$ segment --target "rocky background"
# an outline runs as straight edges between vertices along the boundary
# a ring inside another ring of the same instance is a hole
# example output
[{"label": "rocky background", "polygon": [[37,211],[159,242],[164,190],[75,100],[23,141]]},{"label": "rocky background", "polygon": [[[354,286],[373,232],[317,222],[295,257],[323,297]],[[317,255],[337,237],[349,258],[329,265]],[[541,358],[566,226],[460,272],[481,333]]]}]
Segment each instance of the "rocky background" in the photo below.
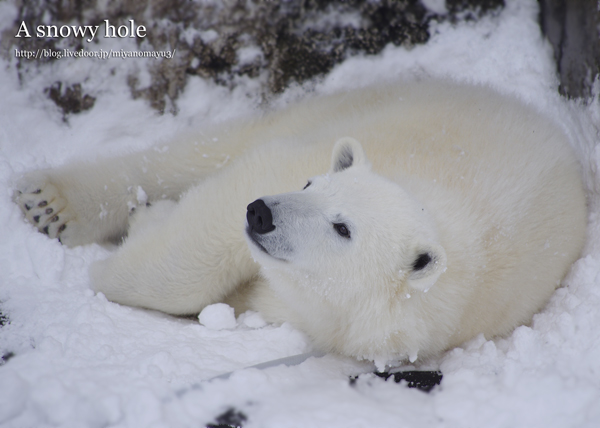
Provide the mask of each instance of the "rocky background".
[{"label": "rocky background", "polygon": [[[31,28],[45,21],[54,25],[101,25],[106,18],[116,25],[126,24],[130,18],[147,28],[147,38],[138,39],[140,50],[178,50],[175,58],[149,62],[150,83],[142,86],[136,73],[132,72],[127,79],[133,98],[144,97],[157,111],[177,113],[177,98],[191,76],[198,76],[232,88],[241,75],[260,79],[263,100],[280,92],[294,82],[300,84],[323,75],[348,56],[377,54],[388,44],[410,46],[428,42],[431,23],[435,21],[475,20],[487,13],[495,13],[504,6],[504,0],[447,0],[444,5],[441,1],[397,0],[304,0],[282,1],[256,0],[220,0],[196,2],[185,0],[153,0],[146,2],[131,0],[22,0],[15,26],[3,35],[1,49],[8,56],[13,48],[32,50],[44,48],[55,50],[89,47],[79,38],[58,39],[14,38],[22,20]],[[540,26],[553,46],[561,83],[559,90],[567,97],[589,97],[593,83],[600,70],[600,44],[598,34],[600,15],[596,0],[540,0]],[[83,92],[81,84],[66,85],[58,80],[44,91],[66,115],[90,109],[94,104],[94,96]],[[44,67],[55,58],[34,60],[18,58],[15,65],[21,71],[29,71],[33,67]],[[428,5],[443,5],[435,9]]]},{"label": "rocky background", "polygon": [[[253,0],[224,0],[193,2],[186,0],[153,0],[146,2],[131,0],[116,0],[105,2],[97,0],[22,0],[15,25],[3,35],[2,49],[7,56],[16,48],[33,51],[44,48],[53,50],[91,48],[80,38],[56,39],[14,38],[23,20],[32,29],[41,22],[56,25],[101,25],[106,18],[114,25],[126,24],[130,18],[147,28],[147,37],[138,40],[140,50],[178,50],[175,58],[150,62],[151,83],[141,87],[137,74],[132,73],[127,80],[133,97],[144,97],[157,111],[177,113],[177,99],[190,76],[199,76],[222,85],[233,86],[240,75],[260,79],[264,99],[282,91],[293,82],[300,83],[327,73],[335,65],[351,55],[376,55],[388,44],[410,46],[428,42],[431,21],[476,19],[486,13],[493,13],[503,7],[503,0],[448,0],[442,12],[429,9],[418,0],[305,0],[283,1]],[[94,107],[94,96],[82,92],[81,84],[67,86],[58,81],[45,92],[66,114],[75,113]],[[56,59],[33,60],[20,58],[15,61],[23,77],[33,67],[43,67]]]}]

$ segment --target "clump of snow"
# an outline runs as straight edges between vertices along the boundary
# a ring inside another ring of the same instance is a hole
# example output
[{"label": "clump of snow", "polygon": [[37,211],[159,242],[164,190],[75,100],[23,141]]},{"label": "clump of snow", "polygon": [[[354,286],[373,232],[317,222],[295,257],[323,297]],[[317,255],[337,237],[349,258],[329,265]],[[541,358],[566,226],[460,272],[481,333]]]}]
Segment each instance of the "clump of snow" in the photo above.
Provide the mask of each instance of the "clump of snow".
[{"label": "clump of snow", "polygon": [[313,22],[306,22],[303,26],[302,31],[309,29],[324,31],[331,28],[350,26],[356,28],[361,28],[364,24],[363,19],[359,13],[355,11],[351,12],[341,12],[330,6],[324,11],[318,14],[315,18]]},{"label": "clump of snow", "polygon": [[239,65],[243,65],[250,64],[256,61],[262,59],[263,55],[262,51],[256,46],[249,46],[240,49],[237,51],[238,61]]},{"label": "clump of snow", "polygon": [[421,3],[429,10],[435,13],[444,15],[443,14],[447,13],[446,3],[445,0],[421,0]]},{"label": "clump of snow", "polygon": [[198,319],[201,324],[211,330],[219,330],[232,329],[236,327],[236,320],[234,311],[235,310],[228,305],[223,303],[219,303],[215,304],[209,305],[202,310],[198,316]]},{"label": "clump of snow", "polygon": [[247,311],[239,316],[239,322],[246,326],[250,328],[261,328],[267,325],[266,321],[263,318],[258,312],[251,311]]},{"label": "clump of snow", "polygon": [[136,197],[137,203],[143,205],[147,203],[148,202],[148,198],[147,195],[141,186],[137,186]]},{"label": "clump of snow", "polygon": [[[481,336],[435,359],[414,362],[410,368],[443,371],[444,379],[429,395],[376,377],[362,376],[350,387],[347,376],[373,371],[373,365],[332,355],[309,359],[298,366],[280,366],[262,370],[242,368],[311,350],[310,340],[289,325],[267,325],[258,314],[245,313],[229,328],[218,330],[201,326],[197,321],[114,304],[91,291],[87,270],[92,262],[107,256],[109,250],[96,245],[68,249],[38,232],[26,222],[11,198],[14,178],[25,171],[63,165],[69,161],[125,153],[160,143],[161,148],[176,134],[200,129],[207,124],[246,115],[255,109],[259,84],[253,79],[241,79],[232,91],[192,77],[178,101],[179,115],[159,115],[142,100],[132,100],[125,78],[133,68],[145,69],[145,60],[63,59],[20,81],[12,58],[0,58],[0,234],[0,309],[11,321],[0,329],[0,354],[9,360],[0,366],[0,425],[8,427],[84,427],[203,426],[233,405],[249,417],[244,427],[352,426],[487,427],[600,427],[600,256],[600,104],[598,97],[587,104],[566,101],[557,95],[557,79],[550,45],[542,37],[537,22],[538,6],[535,0],[508,1],[501,14],[458,24],[438,23],[428,44],[410,49],[390,46],[377,56],[349,58],[309,89],[321,94],[405,76],[418,77],[432,76],[491,85],[501,92],[514,94],[554,118],[567,132],[581,161],[590,205],[588,242],[582,256],[544,310],[530,323],[506,337],[489,340]],[[69,83],[83,82],[86,92],[96,97],[94,108],[63,121],[61,113],[42,91],[56,80]],[[0,5],[0,29],[6,28],[15,15],[16,6],[4,1]],[[273,102],[277,106],[303,96],[306,88],[295,85]],[[99,39],[99,48],[138,49],[129,40]],[[207,380],[231,370],[235,372],[228,380]]]}]

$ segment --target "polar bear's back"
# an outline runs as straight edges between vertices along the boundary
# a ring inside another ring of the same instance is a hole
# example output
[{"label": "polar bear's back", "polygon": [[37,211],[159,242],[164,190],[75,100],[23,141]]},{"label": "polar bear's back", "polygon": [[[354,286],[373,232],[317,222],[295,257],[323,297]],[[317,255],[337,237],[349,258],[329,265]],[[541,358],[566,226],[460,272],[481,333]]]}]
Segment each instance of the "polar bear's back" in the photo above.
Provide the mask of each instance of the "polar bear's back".
[{"label": "polar bear's back", "polygon": [[456,84],[443,81],[425,81],[376,86],[315,98],[268,116],[259,123],[259,144],[264,143],[263,133],[267,132],[272,139],[287,138],[294,144],[316,142],[324,145],[323,152],[329,151],[334,142],[341,137],[350,136],[361,142],[374,166],[384,174],[395,175],[402,172],[434,179],[442,170],[450,173],[448,180],[458,176],[463,181],[469,173],[475,180],[480,173],[474,166],[478,161],[487,170],[485,176],[495,175],[488,169],[495,165],[504,173],[512,164],[516,170],[540,167],[544,169],[557,160],[571,164],[576,163],[563,132],[547,118],[515,99],[501,95],[488,87]]}]

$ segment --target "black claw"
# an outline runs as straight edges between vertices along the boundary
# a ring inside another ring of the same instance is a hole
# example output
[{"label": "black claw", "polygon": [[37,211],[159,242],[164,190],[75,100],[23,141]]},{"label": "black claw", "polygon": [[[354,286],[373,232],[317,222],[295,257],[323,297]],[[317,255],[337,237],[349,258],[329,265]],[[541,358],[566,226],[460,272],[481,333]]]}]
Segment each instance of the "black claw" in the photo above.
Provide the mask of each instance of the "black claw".
[{"label": "black claw", "polygon": [[51,220],[51,222],[57,222],[59,220],[59,216],[58,215],[54,216]]},{"label": "black claw", "polygon": [[43,233],[47,235],[49,234],[49,226],[45,226],[42,230]]},{"label": "black claw", "polygon": [[54,211],[53,210],[52,208],[48,208],[45,210],[45,214],[49,215],[50,214]]},{"label": "black claw", "polygon": [[33,219],[35,223],[38,223],[40,218],[40,215],[36,215],[38,216],[34,216]]},{"label": "black claw", "polygon": [[47,201],[43,201],[39,203],[38,206],[39,207],[45,207],[48,203]]},{"label": "black claw", "polygon": [[32,207],[26,204],[24,206],[27,211],[29,211]]},{"label": "black claw", "polygon": [[41,193],[41,189],[38,189],[34,191],[33,190],[32,194],[39,194]]},{"label": "black claw", "polygon": [[60,226],[58,230],[58,233],[60,233],[64,231],[66,229],[67,225],[65,224],[64,224]]}]

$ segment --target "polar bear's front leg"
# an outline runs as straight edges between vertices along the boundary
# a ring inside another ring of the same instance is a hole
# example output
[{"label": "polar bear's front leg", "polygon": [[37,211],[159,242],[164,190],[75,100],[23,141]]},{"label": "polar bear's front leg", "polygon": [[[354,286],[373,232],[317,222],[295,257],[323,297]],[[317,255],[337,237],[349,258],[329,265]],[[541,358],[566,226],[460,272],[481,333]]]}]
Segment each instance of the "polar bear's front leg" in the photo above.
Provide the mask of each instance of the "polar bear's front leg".
[{"label": "polar bear's front leg", "polygon": [[[26,219],[41,231],[71,247],[94,242],[119,241],[127,232],[130,210],[146,203],[168,199],[176,201],[190,188],[218,171],[226,169],[233,160],[253,142],[248,142],[243,128],[218,139],[218,143],[202,144],[194,139],[183,139],[161,149],[153,148],[138,153],[87,163],[80,162],[55,169],[26,173],[15,185],[14,199],[24,212]],[[217,131],[213,135],[220,135]]]},{"label": "polar bear's front leg", "polygon": [[[93,289],[104,294],[109,300],[126,305],[158,310],[175,315],[197,314],[207,305],[222,301],[236,289],[252,280],[258,273],[258,266],[252,259],[244,239],[245,198],[237,194],[235,188],[225,190],[217,188],[214,183],[203,184],[186,194],[179,203],[160,201],[147,208],[140,209],[133,215],[131,229],[122,246],[107,259],[92,264],[90,273]],[[227,198],[223,198],[223,193],[229,194]]]},{"label": "polar bear's front leg", "polygon": [[26,174],[17,181],[13,195],[14,201],[21,209],[26,219],[36,227],[39,231],[59,240],[70,247],[94,242],[117,241],[126,233],[129,213],[140,201],[139,186],[128,185],[127,181],[118,176],[112,168],[105,170],[101,164],[85,164],[74,166],[69,166],[53,170],[34,171]]}]

